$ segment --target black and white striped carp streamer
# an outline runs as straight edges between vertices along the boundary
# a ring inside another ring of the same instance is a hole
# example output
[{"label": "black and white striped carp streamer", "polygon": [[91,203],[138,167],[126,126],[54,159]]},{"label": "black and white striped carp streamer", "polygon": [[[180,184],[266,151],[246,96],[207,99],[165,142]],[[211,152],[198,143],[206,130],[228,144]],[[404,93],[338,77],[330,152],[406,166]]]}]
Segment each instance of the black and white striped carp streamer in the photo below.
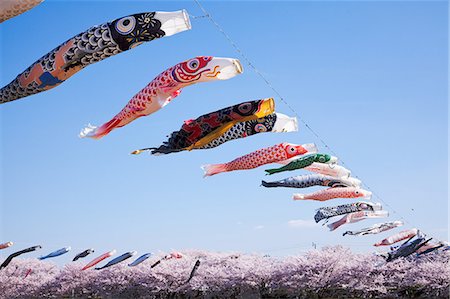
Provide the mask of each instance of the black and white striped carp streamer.
[{"label": "black and white striped carp streamer", "polygon": [[403,225],[403,221],[391,221],[393,222],[388,222],[375,224],[370,227],[365,228],[355,231],[347,231],[343,233],[344,237],[346,235],[352,235],[356,236],[363,235],[372,234],[376,234],[395,228]]},{"label": "black and white striped carp streamer", "polygon": [[0,23],[17,16],[33,8],[45,0],[1,0],[0,3]]},{"label": "black and white striped carp streamer", "polygon": [[314,186],[337,187],[358,187],[361,185],[361,181],[355,178],[334,177],[326,175],[318,174],[311,174],[307,175],[303,175],[291,177],[282,180],[270,182],[262,181],[262,186],[270,188],[273,187],[303,188],[306,188]]},{"label": "black and white striped carp streamer", "polygon": [[321,220],[328,219],[333,217],[347,214],[360,211],[378,211],[382,209],[382,205],[379,203],[375,203],[369,202],[362,201],[354,203],[346,204],[332,207],[323,207],[318,209],[314,217],[316,223],[320,222]]},{"label": "black and white striped carp streamer", "polygon": [[77,72],[89,65],[133,48],[145,42],[191,29],[189,17],[185,10],[171,12],[146,12],[131,15],[92,27],[86,31],[79,34],[60,45],[42,57],[20,74],[10,83],[0,90],[0,104],[12,101],[56,87]]}]

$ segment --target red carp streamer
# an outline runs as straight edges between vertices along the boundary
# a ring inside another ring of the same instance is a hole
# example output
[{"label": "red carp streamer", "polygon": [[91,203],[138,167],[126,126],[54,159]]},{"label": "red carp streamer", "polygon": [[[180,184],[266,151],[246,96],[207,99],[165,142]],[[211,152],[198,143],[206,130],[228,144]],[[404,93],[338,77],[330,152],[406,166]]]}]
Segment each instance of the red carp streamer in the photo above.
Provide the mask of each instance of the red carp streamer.
[{"label": "red carp streamer", "polygon": [[229,79],[243,72],[243,68],[237,59],[212,57],[206,56],[199,56],[180,63],[164,71],[154,79],[144,88],[133,97],[120,112],[109,121],[99,127],[89,125],[80,132],[79,137],[89,137],[98,139],[106,135],[114,129],[122,127],[140,117],[149,115],[159,110],[165,106],[181,93],[182,88],[196,83]]},{"label": "red carp streamer", "polygon": [[317,152],[316,144],[309,144],[299,145],[287,143],[282,143],[268,148],[261,149],[240,157],[230,162],[221,164],[208,164],[201,167],[205,171],[204,176],[211,176],[219,173],[239,170],[252,169],[266,164],[280,162],[294,157],[300,155]]}]

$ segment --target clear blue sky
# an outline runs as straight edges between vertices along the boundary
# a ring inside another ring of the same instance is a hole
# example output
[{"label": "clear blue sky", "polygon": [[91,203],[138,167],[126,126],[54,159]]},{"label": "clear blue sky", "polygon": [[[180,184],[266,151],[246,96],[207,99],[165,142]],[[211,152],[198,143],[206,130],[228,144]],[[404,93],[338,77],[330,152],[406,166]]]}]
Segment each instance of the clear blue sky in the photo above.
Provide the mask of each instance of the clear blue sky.
[{"label": "clear blue sky", "polygon": [[[259,186],[265,168],[227,173],[204,179],[200,168],[201,164],[226,162],[246,153],[282,142],[301,143],[315,142],[325,152],[319,141],[302,125],[298,133],[278,134],[263,134],[225,144],[213,150],[186,152],[165,156],[129,155],[132,150],[160,144],[168,133],[178,129],[184,120],[240,102],[275,95],[244,61],[245,73],[228,81],[198,84],[184,89],[181,95],[160,111],[113,132],[101,140],[78,139],[77,134],[88,123],[101,124],[117,113],[132,96],[162,71],[179,62],[198,55],[241,58],[206,18],[192,19],[192,30],[151,42],[88,67],[55,89],[1,106],[1,171],[0,242],[14,241],[17,245],[0,253],[2,257],[28,246],[41,244],[45,249],[27,256],[34,257],[70,244],[76,252],[92,246],[99,253],[115,248],[119,252],[136,250],[140,253],[194,248],[211,250],[257,252],[278,255],[292,254],[311,247],[311,243],[347,245],[358,251],[372,251],[372,243],[390,234],[361,237],[342,237],[342,231],[373,225],[381,220],[367,220],[330,232],[323,226],[309,226],[317,207],[352,202],[348,199],[337,199],[327,202],[294,202],[291,198],[294,189],[265,189]],[[447,2],[240,2],[205,2],[204,5],[253,62],[311,127],[336,151],[340,159],[390,205],[391,221],[403,217],[410,222],[405,228],[416,226],[433,236],[447,241],[448,227],[447,126],[448,6]],[[190,14],[198,16],[202,14],[194,2],[154,1],[46,1],[38,7],[0,25],[1,41],[1,86],[5,85],[37,59],[69,38],[95,25],[137,12],[187,9]],[[288,108],[276,98],[278,112],[291,114]],[[294,227],[287,223],[293,220],[305,220],[307,224]],[[305,173],[299,171],[272,177],[278,179]],[[73,257],[74,253],[58,259],[61,263]]]}]

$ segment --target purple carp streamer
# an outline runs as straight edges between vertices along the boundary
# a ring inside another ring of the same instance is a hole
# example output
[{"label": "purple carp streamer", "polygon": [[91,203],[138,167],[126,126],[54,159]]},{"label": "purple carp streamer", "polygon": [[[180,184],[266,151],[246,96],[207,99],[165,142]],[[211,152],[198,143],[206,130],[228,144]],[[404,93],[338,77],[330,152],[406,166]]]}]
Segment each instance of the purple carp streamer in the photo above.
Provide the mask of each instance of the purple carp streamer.
[{"label": "purple carp streamer", "polygon": [[0,23],[19,15],[33,8],[45,0],[3,0],[1,1],[0,2]]},{"label": "purple carp streamer", "polygon": [[56,87],[70,77],[87,66],[109,57],[136,47],[145,42],[187,30],[191,28],[187,12],[183,10],[174,12],[147,12],[130,15],[116,20],[92,27],[86,31],[75,36],[54,49],[39,59],[7,85],[0,90],[0,104],[12,101]]},{"label": "purple carp streamer", "polygon": [[323,207],[318,209],[314,217],[316,223],[320,222],[321,220],[328,219],[332,217],[339,216],[355,212],[364,211],[378,211],[382,209],[381,203],[364,202],[359,202],[347,204],[331,207]]},{"label": "purple carp streamer", "polygon": [[[16,259],[0,273],[0,299],[21,298],[205,298],[318,298],[317,293],[323,298],[405,298],[406,294],[420,294],[419,298],[448,298],[448,290],[450,286],[450,251],[438,250],[418,259],[413,255],[387,263],[384,258],[371,254],[355,254],[349,249],[337,246],[309,251],[305,254],[281,258],[258,255],[197,251],[183,252],[185,258],[168,260],[152,270],[149,266],[150,262],[141,264],[136,267],[129,267],[124,263],[99,271],[79,271],[84,264],[80,261],[60,267],[51,262],[40,262],[35,259]],[[190,282],[185,284],[198,258],[201,262]],[[23,278],[25,271],[30,268],[34,269],[26,279]],[[162,258],[155,255],[151,260]]]},{"label": "purple carp streamer", "polygon": [[355,235],[355,236],[371,234],[376,234],[395,228],[403,225],[403,221],[391,221],[393,222],[388,222],[376,224],[370,227],[361,229],[356,231],[347,231],[343,233],[344,237],[346,235]]}]

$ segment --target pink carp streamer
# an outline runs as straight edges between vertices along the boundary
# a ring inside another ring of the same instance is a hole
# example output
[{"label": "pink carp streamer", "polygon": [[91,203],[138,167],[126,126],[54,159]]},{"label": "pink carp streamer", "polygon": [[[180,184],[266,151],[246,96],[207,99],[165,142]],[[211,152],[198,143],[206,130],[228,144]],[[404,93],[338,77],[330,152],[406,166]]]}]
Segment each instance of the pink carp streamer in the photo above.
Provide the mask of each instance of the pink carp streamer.
[{"label": "pink carp streamer", "polygon": [[335,164],[331,164],[315,162],[309,166],[304,168],[306,170],[317,173],[325,175],[328,175],[336,177],[342,177],[349,178],[351,174],[350,170],[349,170],[342,166]]},{"label": "pink carp streamer", "polygon": [[268,148],[261,149],[235,159],[231,162],[220,164],[209,164],[202,166],[204,172],[204,177],[214,175],[219,173],[239,170],[252,169],[266,164],[273,163],[289,159],[296,156],[308,153],[318,152],[315,144],[309,144],[299,145],[287,143],[282,143]]},{"label": "pink carp streamer", "polygon": [[354,187],[336,187],[334,188],[329,188],[308,194],[303,194],[297,193],[293,195],[293,200],[309,200],[324,201],[336,198],[360,198],[371,199],[372,192],[360,188]]},{"label": "pink carp streamer", "polygon": [[411,238],[415,236],[420,232],[417,228],[412,228],[414,229],[404,230],[396,234],[382,240],[374,244],[374,246],[386,246],[391,245],[400,241]]},{"label": "pink carp streamer", "polygon": [[90,268],[94,266],[99,263],[105,259],[110,257],[114,255],[116,252],[116,250],[112,250],[112,251],[107,252],[101,255],[94,259],[83,267],[81,270],[85,270]]},{"label": "pink carp streamer", "polygon": [[99,139],[106,135],[114,129],[122,127],[140,117],[149,115],[161,109],[181,93],[182,88],[196,83],[229,79],[243,72],[243,69],[238,59],[212,57],[208,56],[199,56],[180,63],[168,69],[159,75],[149,83],[146,87],[136,94],[120,112],[109,121],[99,127],[89,125],[81,131],[79,135],[81,138],[88,137]]},{"label": "pink carp streamer", "polygon": [[365,219],[370,218],[382,218],[390,216],[388,215],[390,214],[386,211],[382,210],[378,211],[361,211],[348,214],[343,217],[339,220],[333,223],[327,225],[327,227],[331,230],[329,231],[333,231],[341,226],[345,224],[358,222]]},{"label": "pink carp streamer", "polygon": [[5,242],[7,243],[0,244],[0,249],[5,249],[11,247],[13,244],[13,242]]}]

